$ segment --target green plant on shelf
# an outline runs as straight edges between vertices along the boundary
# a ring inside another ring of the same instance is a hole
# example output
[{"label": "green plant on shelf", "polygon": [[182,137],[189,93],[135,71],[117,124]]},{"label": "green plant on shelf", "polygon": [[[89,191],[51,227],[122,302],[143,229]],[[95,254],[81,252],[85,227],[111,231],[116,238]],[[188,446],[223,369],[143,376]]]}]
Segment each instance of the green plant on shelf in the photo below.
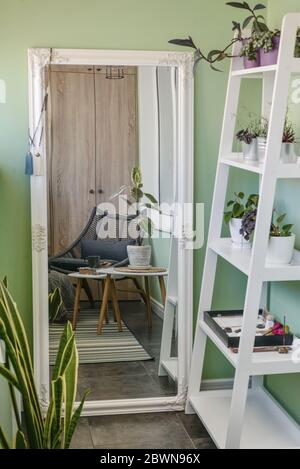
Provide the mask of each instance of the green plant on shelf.
[{"label": "green plant on shelf", "polygon": [[284,221],[286,217],[286,214],[278,214],[278,213],[275,208],[273,212],[273,217],[270,230],[270,236],[273,237],[290,237],[292,234],[292,229],[294,225],[292,224],[284,224]]},{"label": "green plant on shelf", "polygon": [[259,198],[258,194],[251,194],[246,201],[246,203],[244,202],[245,198],[245,194],[242,192],[235,192],[233,199],[228,201],[227,205],[228,211],[224,212],[224,220],[227,225],[231,219],[242,219],[246,213],[252,210],[258,205]]}]

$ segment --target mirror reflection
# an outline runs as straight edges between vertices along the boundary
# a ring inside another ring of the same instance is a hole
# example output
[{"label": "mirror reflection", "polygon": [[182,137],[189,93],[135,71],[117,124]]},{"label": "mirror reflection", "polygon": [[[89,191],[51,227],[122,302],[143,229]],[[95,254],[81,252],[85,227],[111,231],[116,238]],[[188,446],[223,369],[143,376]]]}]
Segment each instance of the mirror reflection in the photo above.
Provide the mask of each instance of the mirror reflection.
[{"label": "mirror reflection", "polygon": [[[172,204],[175,200],[176,183],[177,77],[176,67],[86,66],[51,65],[47,73],[50,93],[47,112],[47,140],[49,291],[52,296],[49,309],[49,343],[50,369],[53,365],[61,334],[66,322],[70,320],[75,331],[80,363],[78,390],[78,400],[88,387],[91,391],[88,400],[105,400],[171,396],[177,394],[177,385],[176,268],[168,271],[172,244],[171,234],[162,230],[159,221],[163,215],[158,204]],[[176,249],[172,248],[171,265],[176,265]],[[54,308],[60,302],[60,308]]]}]

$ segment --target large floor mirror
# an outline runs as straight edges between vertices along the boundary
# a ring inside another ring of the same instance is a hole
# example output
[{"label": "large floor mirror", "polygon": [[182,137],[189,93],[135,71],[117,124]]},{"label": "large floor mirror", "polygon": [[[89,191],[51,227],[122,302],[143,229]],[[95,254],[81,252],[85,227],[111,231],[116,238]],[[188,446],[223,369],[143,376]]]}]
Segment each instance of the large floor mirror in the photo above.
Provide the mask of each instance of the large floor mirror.
[{"label": "large floor mirror", "polygon": [[[29,52],[30,137],[33,157],[32,197],[35,369],[42,399],[47,401],[51,376],[61,334],[67,321],[72,323],[79,355],[78,401],[87,388],[91,391],[84,409],[87,414],[184,408],[192,339],[192,250],[186,235],[192,228],[191,211],[183,206],[193,202],[193,79],[191,54],[152,52],[80,51],[33,49]],[[48,296],[58,291],[63,302],[53,318],[48,307]],[[142,243],[151,254],[150,260],[143,262],[131,247]],[[137,190],[144,194],[137,200]],[[148,228],[143,227],[146,219]]]}]

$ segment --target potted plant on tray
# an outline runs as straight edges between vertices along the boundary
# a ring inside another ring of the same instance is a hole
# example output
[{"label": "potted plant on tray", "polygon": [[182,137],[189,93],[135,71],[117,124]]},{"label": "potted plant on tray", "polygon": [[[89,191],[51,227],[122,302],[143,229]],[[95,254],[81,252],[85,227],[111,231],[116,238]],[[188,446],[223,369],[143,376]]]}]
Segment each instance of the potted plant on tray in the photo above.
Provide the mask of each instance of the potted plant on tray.
[{"label": "potted plant on tray", "polygon": [[[126,185],[121,187],[119,192],[111,197],[111,199],[122,197],[124,193],[128,192],[133,200],[133,202],[126,199],[128,205],[134,209],[136,217],[134,221],[133,221],[137,230],[136,245],[127,246],[127,249],[130,266],[140,268],[149,268],[151,259],[151,245],[143,245],[143,234],[146,234],[151,237],[153,230],[153,224],[151,219],[145,214],[148,209],[152,209],[159,210],[157,200],[153,195],[142,190],[143,186],[142,175],[140,168],[136,166],[132,169],[131,176],[131,185]],[[149,201],[143,202],[144,197]]]},{"label": "potted plant on tray", "polygon": [[[292,259],[295,242],[295,236],[292,232],[293,224],[283,224],[287,214],[278,215],[277,211],[273,210],[273,217],[270,229],[270,236],[267,254],[267,263],[279,265],[289,265]],[[252,240],[251,239],[255,230],[257,214],[257,208],[255,207],[254,209],[245,213],[242,220],[241,233],[246,241]]]},{"label": "potted plant on tray", "polygon": [[246,204],[243,203],[246,195],[242,192],[234,193],[234,199],[229,201],[227,204],[228,211],[224,212],[224,219],[225,223],[229,225],[232,243],[238,246],[250,246],[249,240],[246,240],[241,233],[242,221],[246,213],[253,210],[254,207],[257,207],[259,198],[258,194],[253,194],[248,197]]}]

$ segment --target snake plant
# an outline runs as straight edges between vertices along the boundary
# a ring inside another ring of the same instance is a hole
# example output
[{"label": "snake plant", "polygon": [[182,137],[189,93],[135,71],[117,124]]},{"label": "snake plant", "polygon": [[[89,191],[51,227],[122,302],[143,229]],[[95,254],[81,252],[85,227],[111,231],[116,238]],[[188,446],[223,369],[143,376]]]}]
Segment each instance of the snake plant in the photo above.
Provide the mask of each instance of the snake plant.
[{"label": "snake plant", "polygon": [[[13,408],[17,426],[17,431],[11,446],[0,425],[0,446],[5,449],[68,449],[84,404],[87,392],[82,399],[78,407],[74,409],[77,387],[78,363],[78,354],[74,334],[70,323],[67,324],[62,335],[51,381],[51,397],[46,413],[43,412],[34,380],[33,366],[28,341],[22,319],[16,304],[8,290],[6,279],[0,285],[0,339],[5,343],[6,357],[6,364],[0,364],[0,374],[8,383]],[[50,314],[53,318],[61,303],[59,290],[48,300],[51,310]],[[16,392],[21,393],[23,408],[21,419],[16,396]]]}]

